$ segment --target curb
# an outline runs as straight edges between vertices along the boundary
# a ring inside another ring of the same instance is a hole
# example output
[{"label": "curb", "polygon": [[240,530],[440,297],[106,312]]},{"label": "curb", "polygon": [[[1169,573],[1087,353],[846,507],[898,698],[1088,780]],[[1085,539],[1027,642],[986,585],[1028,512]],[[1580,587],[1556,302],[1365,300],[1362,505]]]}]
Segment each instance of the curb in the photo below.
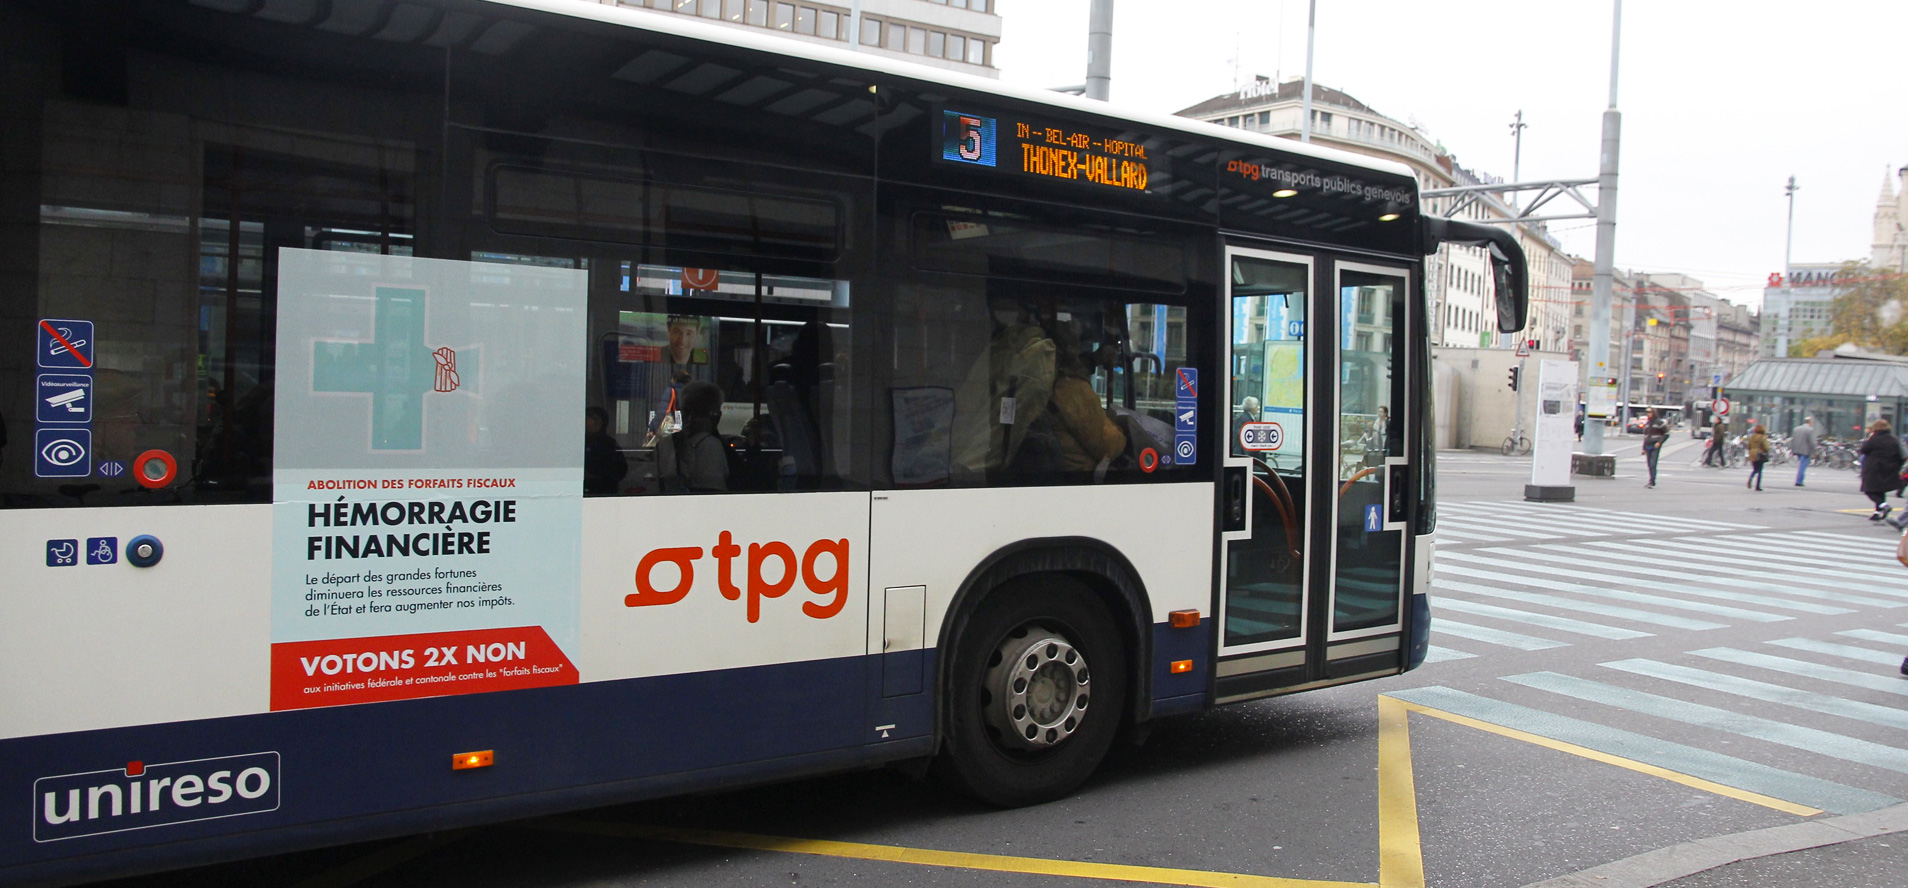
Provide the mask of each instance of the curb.
[{"label": "curb", "polygon": [[1744,832],[1681,843],[1566,875],[1528,884],[1523,888],[1649,888],[1727,864],[1895,833],[1908,832],[1908,804],[1900,804],[1870,812]]}]

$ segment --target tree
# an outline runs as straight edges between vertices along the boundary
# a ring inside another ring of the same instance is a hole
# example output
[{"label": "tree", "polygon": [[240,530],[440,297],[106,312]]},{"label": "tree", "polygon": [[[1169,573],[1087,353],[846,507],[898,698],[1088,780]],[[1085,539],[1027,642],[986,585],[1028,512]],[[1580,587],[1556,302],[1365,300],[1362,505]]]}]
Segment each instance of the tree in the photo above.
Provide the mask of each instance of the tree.
[{"label": "tree", "polygon": [[1851,262],[1844,264],[1831,306],[1831,335],[1797,342],[1791,349],[1791,355],[1812,356],[1818,351],[1849,343],[1868,350],[1894,355],[1908,354],[1908,275],[1873,268],[1864,263]]}]

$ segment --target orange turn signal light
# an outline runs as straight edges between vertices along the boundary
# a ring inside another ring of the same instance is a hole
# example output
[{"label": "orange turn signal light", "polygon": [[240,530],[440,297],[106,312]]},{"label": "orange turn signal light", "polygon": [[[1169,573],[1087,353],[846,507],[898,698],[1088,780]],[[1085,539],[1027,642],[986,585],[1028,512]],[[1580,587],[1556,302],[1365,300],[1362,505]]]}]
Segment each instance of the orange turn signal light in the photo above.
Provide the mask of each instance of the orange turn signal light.
[{"label": "orange turn signal light", "polygon": [[1170,625],[1174,628],[1188,628],[1197,627],[1201,621],[1201,612],[1193,608],[1193,610],[1177,610],[1169,613]]},{"label": "orange turn signal light", "polygon": [[452,769],[457,770],[483,768],[491,766],[494,762],[494,753],[491,749],[472,752],[460,753],[453,756]]},{"label": "orange turn signal light", "polygon": [[1194,664],[1194,660],[1177,660],[1170,663],[1170,673],[1175,674],[1184,673],[1192,671]]}]

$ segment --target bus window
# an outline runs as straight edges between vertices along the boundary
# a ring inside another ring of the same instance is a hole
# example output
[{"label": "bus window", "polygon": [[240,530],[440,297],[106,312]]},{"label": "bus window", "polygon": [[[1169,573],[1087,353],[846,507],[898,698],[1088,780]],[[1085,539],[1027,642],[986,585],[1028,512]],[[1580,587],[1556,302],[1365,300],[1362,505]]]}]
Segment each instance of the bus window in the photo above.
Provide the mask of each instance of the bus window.
[{"label": "bus window", "polygon": [[[195,120],[187,115],[48,99],[39,141],[37,226],[30,233],[38,259],[37,285],[19,291],[11,304],[21,316],[73,320],[71,329],[90,330],[89,363],[73,373],[91,381],[76,420],[39,430],[38,440],[77,440],[71,460],[38,453],[31,402],[23,417],[9,406],[7,419],[20,434],[0,464],[0,502],[5,508],[270,502],[280,249],[286,248],[411,256],[417,235],[417,149],[394,131],[381,141],[344,132],[287,136],[280,131]],[[35,378],[30,373],[3,379],[10,394],[30,390]],[[339,92],[340,104],[372,99]]]},{"label": "bus window", "polygon": [[920,271],[895,291],[894,434],[889,470],[897,486],[973,486],[1076,483],[1183,477],[1174,459],[1175,377],[1181,369],[1201,366],[1205,343],[1188,334],[1189,309],[1134,290],[1185,291],[1184,251],[1172,238],[1145,239],[1121,232],[1042,225],[1006,214],[918,213],[910,219],[911,255]]},{"label": "bus window", "polygon": [[621,494],[840,489],[851,462],[849,436],[852,405],[849,284],[845,281],[714,268],[690,268],[623,261],[617,264],[615,286],[592,304],[592,340],[598,344],[592,402],[604,411],[604,434],[614,441],[615,457],[597,456],[606,465],[591,473],[591,494]]}]

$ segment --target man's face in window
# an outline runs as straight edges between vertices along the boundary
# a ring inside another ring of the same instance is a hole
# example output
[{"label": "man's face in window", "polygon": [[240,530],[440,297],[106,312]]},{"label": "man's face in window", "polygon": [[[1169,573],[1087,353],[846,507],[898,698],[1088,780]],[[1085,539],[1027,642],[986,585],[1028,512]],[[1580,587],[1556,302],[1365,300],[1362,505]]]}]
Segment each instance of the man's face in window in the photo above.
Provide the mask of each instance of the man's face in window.
[{"label": "man's face in window", "polygon": [[680,364],[690,363],[693,352],[697,345],[698,331],[693,322],[681,321],[671,321],[668,327],[669,347],[669,355],[671,363]]}]

